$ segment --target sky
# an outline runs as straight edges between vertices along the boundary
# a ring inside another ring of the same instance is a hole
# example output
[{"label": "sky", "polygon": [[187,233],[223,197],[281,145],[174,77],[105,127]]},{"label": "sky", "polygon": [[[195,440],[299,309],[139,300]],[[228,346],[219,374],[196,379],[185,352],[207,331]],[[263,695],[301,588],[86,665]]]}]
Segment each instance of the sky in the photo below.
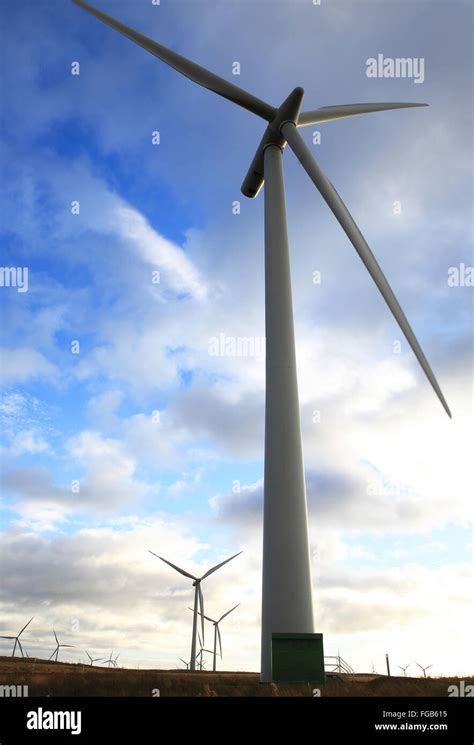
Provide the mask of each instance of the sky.
[{"label": "sky", "polygon": [[[0,285],[1,341],[0,634],[14,634],[34,615],[23,639],[29,655],[48,656],[54,648],[53,627],[62,642],[75,645],[62,656],[73,661],[119,652],[122,666],[174,668],[190,655],[192,583],[148,553],[148,548],[196,575],[241,550],[242,554],[203,583],[206,612],[216,618],[239,602],[240,606],[222,623],[223,669],[259,670],[265,366],[264,343],[263,195],[248,201],[239,190],[266,124],[261,119],[192,83],[67,0],[2,2],[2,148],[1,267],[17,269],[17,281]],[[434,370],[454,417],[448,419],[386,306],[344,233],[288,148],[284,154],[302,432],[308,499],[316,631],[324,634],[325,655],[341,655],[355,670],[384,672],[387,652],[393,668],[410,663],[409,674],[422,674],[416,663],[431,665],[432,675],[472,674],[472,278],[472,6],[466,2],[375,2],[235,0],[97,0],[97,7],[278,107],[296,85],[305,87],[304,108],[369,101],[420,101],[430,107],[373,114],[298,130],[345,201],[384,270]],[[378,57],[423,60],[423,78],[367,77],[367,60]],[[240,337],[252,340],[247,355],[226,353]],[[0,641],[0,654],[10,654],[9,643]]]}]

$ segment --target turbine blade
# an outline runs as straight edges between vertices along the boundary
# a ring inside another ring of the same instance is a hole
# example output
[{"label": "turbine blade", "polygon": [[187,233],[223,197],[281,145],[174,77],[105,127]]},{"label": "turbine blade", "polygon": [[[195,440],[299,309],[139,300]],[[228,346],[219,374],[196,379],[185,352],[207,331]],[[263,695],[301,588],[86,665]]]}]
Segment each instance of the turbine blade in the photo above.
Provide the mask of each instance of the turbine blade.
[{"label": "turbine blade", "polygon": [[332,211],[357,252],[387,304],[439,399],[450,419],[451,413],[446,401],[428,362],[403,311],[390,286],[367,243],[338,193],[322,171],[293,124],[287,122],[282,129],[284,135],[298,159]]},{"label": "turbine blade", "polygon": [[222,648],[221,635],[220,630],[218,625],[216,625],[217,632],[219,645],[221,660],[222,658]]},{"label": "turbine blade", "polygon": [[59,644],[57,636],[55,631],[53,628],[53,633],[55,637],[55,639],[57,643],[58,644]]},{"label": "turbine blade", "polygon": [[199,581],[198,590],[199,600],[199,604],[201,611],[199,615],[201,616],[201,621],[202,637],[203,643],[205,642],[204,619],[204,601],[200,583]]},{"label": "turbine blade", "polygon": [[235,558],[243,552],[241,551],[236,554],[232,556],[224,561],[213,567],[204,574],[201,578],[201,580],[202,580],[207,577],[211,574],[216,571],[221,567]]},{"label": "turbine blade", "polygon": [[239,607],[240,603],[239,603],[224,614],[221,617],[218,622],[219,623],[227,616],[232,612],[238,607]]},{"label": "turbine blade", "polygon": [[389,110],[405,108],[420,107],[425,107],[429,104],[421,103],[366,103],[362,104],[356,104],[340,105],[321,107],[315,110],[300,113],[297,126],[305,126],[318,123],[331,121],[363,114]]},{"label": "turbine blade", "polygon": [[167,48],[130,28],[82,0],[73,0],[74,3],[113,28],[194,82],[215,93],[233,102],[259,116],[267,121],[271,121],[276,113],[276,109],[253,95]]},{"label": "turbine blade", "polygon": [[21,630],[18,635],[19,638],[20,636],[27,627],[31,622],[34,618],[33,616],[28,622]]},{"label": "turbine blade", "polygon": [[[207,620],[212,623],[215,623],[215,621],[206,615],[202,616]],[[193,608],[188,607],[188,611],[189,610],[192,612],[194,612]],[[198,611],[199,616],[200,615],[204,615],[203,614]]]},{"label": "turbine blade", "polygon": [[193,580],[196,580],[197,578],[191,574],[180,568],[167,560],[153,552],[149,550],[149,553],[162,560],[181,574]]}]

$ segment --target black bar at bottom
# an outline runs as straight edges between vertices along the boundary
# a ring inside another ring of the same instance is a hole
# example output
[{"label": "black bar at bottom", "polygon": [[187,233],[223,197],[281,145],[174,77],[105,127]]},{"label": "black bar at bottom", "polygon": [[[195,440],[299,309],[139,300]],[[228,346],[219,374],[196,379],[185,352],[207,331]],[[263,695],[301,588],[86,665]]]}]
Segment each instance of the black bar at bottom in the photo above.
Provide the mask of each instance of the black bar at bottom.
[{"label": "black bar at bottom", "polygon": [[[474,736],[472,698],[347,698],[341,697],[259,698],[225,698],[221,697],[171,698],[160,697],[157,692],[153,698],[0,698],[0,745],[25,745],[29,743],[56,742],[85,743],[129,742],[138,745],[149,742],[156,743],[174,733],[181,738],[207,733],[221,739],[226,737],[253,739],[260,729],[268,736],[273,732],[279,732],[279,739],[288,740],[287,729],[291,734],[291,742],[309,738],[315,743],[324,735],[342,742],[347,738],[356,738],[364,743],[403,742],[473,744]],[[56,725],[56,729],[49,729],[49,725]]]}]

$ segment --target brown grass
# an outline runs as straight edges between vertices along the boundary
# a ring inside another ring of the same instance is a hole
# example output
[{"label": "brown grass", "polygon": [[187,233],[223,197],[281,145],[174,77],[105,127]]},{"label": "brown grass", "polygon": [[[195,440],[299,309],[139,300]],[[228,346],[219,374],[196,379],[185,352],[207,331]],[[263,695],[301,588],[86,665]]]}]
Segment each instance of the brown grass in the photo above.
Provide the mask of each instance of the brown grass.
[{"label": "brown grass", "polygon": [[[182,670],[142,670],[95,667],[80,664],[54,663],[43,660],[0,657],[0,685],[28,685],[29,696],[59,696],[152,697],[154,689],[159,689],[161,696],[207,697],[211,696],[256,697],[279,696],[313,696],[313,688],[319,688],[322,696],[340,697],[375,696],[397,697],[436,696],[444,697],[448,695],[448,686],[459,682],[459,678],[427,678],[391,677],[366,674],[353,676],[341,675],[330,675],[324,685],[304,683],[260,684],[258,673],[232,672],[193,672]],[[465,678],[466,684],[474,685],[474,680]]]}]

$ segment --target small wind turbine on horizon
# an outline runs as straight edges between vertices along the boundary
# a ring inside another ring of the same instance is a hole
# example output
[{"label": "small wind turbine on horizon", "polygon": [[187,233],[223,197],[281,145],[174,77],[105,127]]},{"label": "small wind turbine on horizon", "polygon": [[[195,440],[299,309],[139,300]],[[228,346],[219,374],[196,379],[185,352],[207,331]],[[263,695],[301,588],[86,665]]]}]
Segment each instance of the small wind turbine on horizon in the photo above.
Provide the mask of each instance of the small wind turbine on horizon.
[{"label": "small wind turbine on horizon", "polygon": [[24,652],[22,645],[20,641],[20,637],[25,630],[34,618],[33,616],[25,625],[16,636],[0,636],[0,639],[2,639],[14,641],[13,651],[11,656],[14,657],[18,645],[22,657],[28,657],[26,650]]},{"label": "small wind turbine on horizon", "polygon": [[205,664],[203,660],[203,654],[204,652],[208,653],[212,655],[213,654],[212,650],[205,649],[203,646],[203,641],[202,641],[199,633],[198,632],[198,637],[200,648],[199,652],[196,656],[196,660],[197,662],[199,658],[198,666],[201,671],[205,668]]},{"label": "small wind turbine on horizon", "polygon": [[188,671],[189,667],[189,662],[186,662],[183,658],[179,657],[177,658],[186,665],[186,668]]},{"label": "small wind turbine on horizon", "polygon": [[197,626],[198,608],[200,609],[202,637],[204,643],[204,601],[200,583],[210,575],[242,553],[241,551],[208,570],[205,574],[198,578],[158,555],[149,549],[150,553],[164,562],[181,574],[193,580],[193,587],[195,587],[193,614],[193,623],[191,649],[190,666],[190,670],[196,670],[196,644]]},{"label": "small wind turbine on horizon", "polygon": [[109,667],[107,668],[116,667],[117,667],[117,660],[120,655],[120,653],[117,654],[115,658],[113,658],[113,650],[112,650],[109,658],[105,660],[105,664]]},{"label": "small wind turbine on horizon", "polygon": [[[276,632],[313,634],[315,630],[312,597],[311,562],[299,405],[285,193],[283,174],[283,150],[288,144],[338,221],[384,299],[448,416],[451,412],[427,359],[394,293],[368,244],[339,194],[319,166],[297,129],[301,127],[380,111],[427,106],[423,103],[361,103],[327,106],[302,112],[304,89],[297,86],[279,106],[275,107],[118,21],[83,0],[72,0],[79,6],[194,82],[251,112],[268,124],[240,189],[246,197],[255,198],[264,184],[266,383],[265,396],[265,436],[262,601],[261,681],[272,681],[272,634]],[[195,635],[193,631],[192,666],[195,660]]]},{"label": "small wind turbine on horizon", "polygon": [[93,663],[96,662],[102,661],[104,658],[92,658],[86,649],[85,652],[90,661],[90,666],[93,666]]},{"label": "small wind turbine on horizon", "polygon": [[74,646],[75,645],[65,644],[61,644],[58,639],[58,638],[54,629],[53,628],[53,632],[56,642],[57,645],[51,656],[47,659],[52,660],[53,657],[55,657],[55,662],[57,662],[60,649],[61,648],[73,648]]},{"label": "small wind turbine on horizon", "polygon": [[404,672],[404,676],[407,677],[407,673],[406,672],[409,667],[410,667],[410,663],[404,667],[399,665],[396,666]]},{"label": "small wind turbine on horizon", "polygon": [[426,674],[426,670],[427,670],[434,665],[431,664],[427,666],[425,667],[424,667],[417,662],[415,660],[415,664],[417,664],[423,672],[425,678],[427,677]]},{"label": "small wind turbine on horizon", "polygon": [[213,661],[213,671],[216,671],[217,647],[217,641],[219,642],[220,656],[222,660],[222,646],[221,635],[219,627],[219,623],[227,616],[237,608],[241,604],[239,603],[221,616],[218,620],[214,620],[205,614],[203,617],[214,625],[214,640]]}]

